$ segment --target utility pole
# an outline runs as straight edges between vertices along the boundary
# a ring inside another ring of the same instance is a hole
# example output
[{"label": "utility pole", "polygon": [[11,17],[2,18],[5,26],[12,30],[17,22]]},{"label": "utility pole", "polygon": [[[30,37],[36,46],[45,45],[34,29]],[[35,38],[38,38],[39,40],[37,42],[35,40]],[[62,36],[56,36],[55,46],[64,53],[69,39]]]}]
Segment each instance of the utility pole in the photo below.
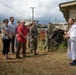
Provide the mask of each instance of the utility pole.
[{"label": "utility pole", "polygon": [[49,19],[48,23],[50,23],[51,17],[47,18]]},{"label": "utility pole", "polygon": [[30,7],[32,10],[32,23],[34,20],[34,9],[37,7]]},{"label": "utility pole", "polygon": [[57,18],[55,18],[55,24],[57,22]]}]

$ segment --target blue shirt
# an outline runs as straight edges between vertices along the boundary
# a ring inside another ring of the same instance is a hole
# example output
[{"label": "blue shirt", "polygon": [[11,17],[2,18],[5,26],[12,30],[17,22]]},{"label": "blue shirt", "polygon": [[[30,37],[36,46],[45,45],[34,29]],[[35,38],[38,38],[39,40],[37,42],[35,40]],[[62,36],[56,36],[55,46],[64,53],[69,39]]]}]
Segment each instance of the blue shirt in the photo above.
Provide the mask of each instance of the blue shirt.
[{"label": "blue shirt", "polygon": [[10,32],[14,34],[16,34],[16,25],[10,21],[9,22],[8,24],[10,28]]}]

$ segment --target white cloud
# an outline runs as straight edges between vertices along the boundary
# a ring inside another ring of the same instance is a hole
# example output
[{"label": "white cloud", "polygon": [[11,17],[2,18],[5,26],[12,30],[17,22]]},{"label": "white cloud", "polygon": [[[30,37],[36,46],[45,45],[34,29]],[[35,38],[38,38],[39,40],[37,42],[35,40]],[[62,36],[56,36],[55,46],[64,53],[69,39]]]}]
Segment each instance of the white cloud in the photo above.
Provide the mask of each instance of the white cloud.
[{"label": "white cloud", "polygon": [[[8,16],[14,16],[18,18],[20,18],[31,19],[31,15],[32,9],[31,11],[30,7],[36,7],[35,12],[35,18],[37,19],[44,18],[53,17],[51,18],[55,17],[59,17],[57,16],[60,15],[61,15],[61,16],[58,16],[62,18],[62,17],[62,13],[59,11],[59,7],[58,4],[64,2],[69,1],[71,0],[0,0],[0,2],[2,2],[2,3],[6,4],[4,5],[2,4],[0,3],[0,14],[0,15],[4,14],[2,15],[7,17]],[[6,5],[8,6],[11,7],[9,8],[5,6]],[[9,9],[11,8],[13,8],[15,10]]]}]

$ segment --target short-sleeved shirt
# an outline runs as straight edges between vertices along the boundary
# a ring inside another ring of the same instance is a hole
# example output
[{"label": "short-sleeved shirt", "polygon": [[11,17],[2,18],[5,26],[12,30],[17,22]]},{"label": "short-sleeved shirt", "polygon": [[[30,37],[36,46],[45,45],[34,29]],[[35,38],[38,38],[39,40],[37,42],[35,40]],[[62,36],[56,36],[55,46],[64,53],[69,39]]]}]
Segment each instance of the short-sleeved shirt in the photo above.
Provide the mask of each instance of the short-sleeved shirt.
[{"label": "short-sleeved shirt", "polygon": [[5,29],[8,34],[12,34],[10,33],[10,29],[9,26],[7,26],[4,24],[1,29],[2,37],[2,39],[10,39],[8,36],[3,33],[2,29]]},{"label": "short-sleeved shirt", "polygon": [[27,42],[25,41],[27,40],[18,33],[22,33],[25,37],[26,36],[28,32],[26,26],[20,25],[18,28],[18,32],[17,30],[18,34],[18,41],[21,42]]}]

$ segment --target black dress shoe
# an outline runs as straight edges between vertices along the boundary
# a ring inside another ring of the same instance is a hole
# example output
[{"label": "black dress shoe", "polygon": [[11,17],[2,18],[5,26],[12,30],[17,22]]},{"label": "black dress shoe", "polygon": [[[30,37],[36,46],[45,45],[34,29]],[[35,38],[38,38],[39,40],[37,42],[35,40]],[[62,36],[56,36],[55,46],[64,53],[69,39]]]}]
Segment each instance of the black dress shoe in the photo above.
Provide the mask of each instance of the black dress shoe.
[{"label": "black dress shoe", "polygon": [[23,57],[26,58],[28,56],[25,54],[23,54]]},{"label": "black dress shoe", "polygon": [[18,57],[16,56],[17,59],[21,59],[21,57],[19,55]]},{"label": "black dress shoe", "polygon": [[72,62],[71,61],[70,66],[75,66],[76,64],[76,62]]},{"label": "black dress shoe", "polygon": [[38,55],[38,53],[34,53],[34,55]]}]

